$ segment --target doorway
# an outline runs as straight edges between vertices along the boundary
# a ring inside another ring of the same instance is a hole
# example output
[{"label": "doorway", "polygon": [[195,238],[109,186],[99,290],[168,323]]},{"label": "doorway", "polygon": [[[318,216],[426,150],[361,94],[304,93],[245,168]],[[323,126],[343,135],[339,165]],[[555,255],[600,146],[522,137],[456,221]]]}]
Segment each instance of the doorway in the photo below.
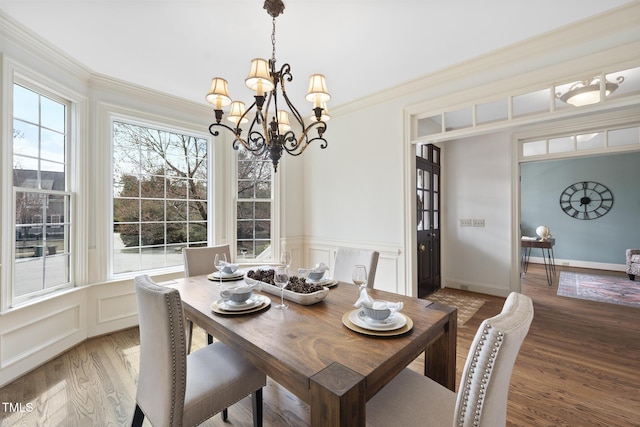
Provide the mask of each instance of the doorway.
[{"label": "doorway", "polygon": [[416,190],[417,194],[416,207],[416,215],[417,233],[416,237],[417,247],[417,267],[418,297],[422,298],[436,291],[441,285],[440,209],[441,205],[440,180],[441,166],[440,149],[432,144],[416,146]]}]

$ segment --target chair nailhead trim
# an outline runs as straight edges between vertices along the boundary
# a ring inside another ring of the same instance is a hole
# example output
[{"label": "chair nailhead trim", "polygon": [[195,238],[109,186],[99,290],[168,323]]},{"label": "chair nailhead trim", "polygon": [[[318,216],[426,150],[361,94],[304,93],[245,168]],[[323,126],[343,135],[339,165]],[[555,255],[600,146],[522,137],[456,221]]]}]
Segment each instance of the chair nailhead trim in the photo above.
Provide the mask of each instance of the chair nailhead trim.
[{"label": "chair nailhead trim", "polygon": [[[470,409],[469,404],[473,404],[474,408],[473,425],[477,427],[480,423],[484,401],[485,393],[499,349],[503,341],[504,336],[504,332],[498,332],[494,342],[491,344],[490,353],[486,356],[487,360],[484,368],[476,373],[476,369],[480,361],[483,357],[483,348],[492,327],[489,323],[485,325],[476,347],[472,361],[468,370],[468,373],[463,392],[463,397],[458,421],[458,425],[462,427],[467,416],[467,410]],[[470,402],[471,388],[474,383],[478,383],[477,396],[474,402]],[[474,381],[474,377],[481,374],[479,381]]]}]

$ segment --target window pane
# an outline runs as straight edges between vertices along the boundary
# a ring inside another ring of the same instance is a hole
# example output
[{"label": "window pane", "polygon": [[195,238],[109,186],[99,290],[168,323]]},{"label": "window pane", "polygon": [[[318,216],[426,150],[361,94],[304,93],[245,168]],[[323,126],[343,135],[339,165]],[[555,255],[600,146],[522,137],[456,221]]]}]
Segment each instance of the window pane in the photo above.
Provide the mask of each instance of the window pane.
[{"label": "window pane", "polygon": [[207,221],[207,202],[203,201],[191,201],[188,206],[188,219],[191,221]]},{"label": "window pane", "polygon": [[164,208],[164,200],[151,200],[143,199],[141,202],[141,221],[145,222],[154,221],[152,222],[164,221],[165,217]]},{"label": "window pane", "polygon": [[60,133],[64,133],[65,129],[65,106],[57,102],[46,97],[41,97],[41,107],[42,111],[41,114],[42,126]]},{"label": "window pane", "polygon": [[450,131],[465,128],[470,128],[473,124],[473,111],[471,107],[467,107],[467,108],[445,113],[445,126],[447,131]]},{"label": "window pane", "polygon": [[516,96],[513,97],[513,117],[517,117],[540,113],[546,112],[550,111],[550,89],[544,89],[538,91]]},{"label": "window pane", "polygon": [[166,197],[174,199],[187,199],[187,180],[178,178],[169,178],[166,183],[167,185],[167,193]]},{"label": "window pane", "polygon": [[555,153],[564,152],[575,151],[575,146],[573,137],[563,137],[561,138],[555,138],[549,140],[549,153]]},{"label": "window pane", "polygon": [[604,148],[604,132],[595,132],[597,133],[581,134],[576,136],[577,150],[583,150],[600,148]]},{"label": "window pane", "polygon": [[14,298],[17,298],[26,296],[43,291],[44,287],[44,258],[40,257],[36,258],[30,258],[26,260],[16,260],[14,271],[15,278],[20,278],[14,286]]},{"label": "window pane", "polygon": [[164,198],[165,194],[165,178],[162,176],[155,176],[143,175],[141,178],[141,198]]},{"label": "window pane", "polygon": [[547,153],[547,145],[546,140],[542,140],[538,141],[523,142],[523,157],[542,155]]},{"label": "window pane", "polygon": [[172,200],[168,200],[166,208],[167,221],[186,221],[188,218],[188,203],[185,201]]},{"label": "window pane", "polygon": [[38,123],[39,111],[39,95],[35,92],[28,89],[20,85],[14,84],[13,101],[13,117],[19,119],[33,123]]},{"label": "window pane", "polygon": [[620,129],[612,130],[608,131],[608,146],[612,147],[615,146],[636,145],[640,143],[640,132],[638,127],[634,127],[632,128]]},{"label": "window pane", "polygon": [[[442,115],[435,116],[424,118],[418,120],[418,137],[422,137],[441,133],[444,131],[442,127]],[[421,158],[425,156],[420,155]]]},{"label": "window pane", "polygon": [[50,160],[61,163],[64,162],[64,158],[65,154],[64,149],[64,134],[43,129],[42,132],[41,157],[44,159]]},{"label": "window pane", "polygon": [[14,120],[13,125],[13,151],[14,155],[29,156],[34,158],[38,158],[39,148],[38,144],[39,140],[39,129],[37,125],[31,124],[18,120]]},{"label": "window pane", "polygon": [[495,122],[503,121],[508,119],[508,103],[507,99],[501,99],[493,102],[482,104],[477,105],[476,110],[477,124],[483,124]]}]

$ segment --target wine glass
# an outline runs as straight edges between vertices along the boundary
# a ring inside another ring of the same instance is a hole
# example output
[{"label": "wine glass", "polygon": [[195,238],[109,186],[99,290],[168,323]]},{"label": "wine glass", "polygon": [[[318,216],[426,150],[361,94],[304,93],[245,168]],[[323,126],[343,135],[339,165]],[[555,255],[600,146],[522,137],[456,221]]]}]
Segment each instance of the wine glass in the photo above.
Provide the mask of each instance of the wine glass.
[{"label": "wine glass", "polygon": [[218,270],[219,274],[219,280],[220,280],[219,284],[221,287],[222,283],[222,270],[227,262],[225,253],[217,253],[216,255],[215,253],[214,264],[215,268]]},{"label": "wine glass", "polygon": [[289,307],[284,302],[284,289],[287,285],[289,281],[289,274],[287,268],[280,266],[275,269],[274,276],[274,282],[277,287],[281,288],[281,303],[274,306],[277,309],[286,309]]},{"label": "wine glass", "polygon": [[356,265],[353,267],[352,276],[352,280],[353,282],[358,288],[359,289],[361,285],[365,285],[367,281],[367,275],[366,266],[362,265]]},{"label": "wine glass", "polygon": [[290,267],[292,260],[292,256],[290,251],[284,251],[281,253],[280,262],[280,263],[284,265],[288,268]]}]

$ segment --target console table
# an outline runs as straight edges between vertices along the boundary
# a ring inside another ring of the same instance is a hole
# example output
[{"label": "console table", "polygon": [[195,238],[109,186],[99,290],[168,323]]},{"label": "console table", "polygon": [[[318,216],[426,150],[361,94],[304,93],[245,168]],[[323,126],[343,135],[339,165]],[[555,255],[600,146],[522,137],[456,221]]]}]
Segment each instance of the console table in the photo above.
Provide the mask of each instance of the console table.
[{"label": "console table", "polygon": [[528,267],[531,250],[533,248],[539,248],[541,249],[548,285],[552,285],[553,278],[556,274],[555,265],[555,261],[553,251],[553,247],[555,243],[555,239],[551,238],[544,240],[537,239],[535,240],[521,238],[521,262],[522,272],[526,273]]}]

